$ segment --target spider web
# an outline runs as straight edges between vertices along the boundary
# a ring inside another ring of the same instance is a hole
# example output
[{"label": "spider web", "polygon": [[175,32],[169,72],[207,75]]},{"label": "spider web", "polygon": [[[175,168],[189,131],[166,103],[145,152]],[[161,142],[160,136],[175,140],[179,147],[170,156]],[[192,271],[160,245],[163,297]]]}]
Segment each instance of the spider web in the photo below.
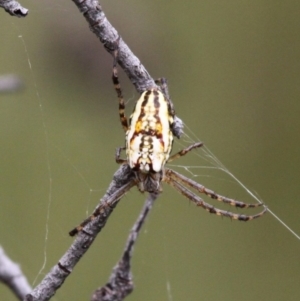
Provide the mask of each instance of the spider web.
[{"label": "spider web", "polygon": [[[17,49],[21,64],[25,64],[30,75],[26,84],[30,85],[31,102],[25,103],[30,109],[31,117],[24,121],[29,122],[31,118],[36,122],[38,130],[30,143],[37,145],[37,154],[40,158],[40,174],[31,181],[25,184],[32,189],[24,198],[20,198],[21,203],[30,202],[30,212],[40,217],[35,222],[38,227],[43,228],[38,231],[28,226],[29,230],[17,235],[20,244],[27,242],[21,240],[21,236],[27,236],[30,241],[34,235],[43,240],[43,244],[31,252],[40,255],[37,259],[33,254],[26,254],[30,259],[22,265],[25,269],[33,284],[37,283],[55,262],[70,243],[67,233],[72,227],[90,213],[100,197],[104,192],[116,167],[113,160],[114,147],[122,143],[124,136],[120,126],[115,124],[117,120],[117,113],[115,109],[108,108],[109,115],[105,120],[105,114],[100,115],[100,110],[105,107],[111,106],[110,99],[115,97],[108,73],[111,67],[110,56],[98,64],[107,67],[108,72],[103,72],[103,81],[107,77],[107,84],[112,92],[109,97],[101,99],[98,105],[85,112],[88,116],[96,107],[100,117],[96,123],[97,118],[91,118],[91,125],[81,132],[74,122],[67,120],[63,127],[67,127],[69,132],[64,136],[55,139],[53,133],[61,131],[61,127],[57,129],[55,123],[61,123],[61,120],[56,121],[51,118],[51,113],[58,113],[49,103],[57,101],[48,97],[49,90],[42,82],[43,78],[38,78],[36,69],[41,61],[35,58],[36,53],[31,50],[33,43],[28,35],[24,34],[20,26],[12,22],[11,26],[16,33],[15,39],[19,45]],[[206,145],[203,149],[188,154],[187,158],[183,158],[169,165],[178,171],[182,172],[222,194],[233,197],[229,188],[224,193],[224,187],[236,187],[241,188],[238,198],[242,200],[248,194],[247,200],[261,202],[261,198],[240,181],[235,175],[228,170]],[[163,266],[165,282],[163,289],[167,300],[180,300],[174,278],[173,263],[169,257],[172,252],[173,244],[169,237],[168,224],[163,226],[161,233],[158,239],[163,241],[162,251],[165,262]],[[110,228],[116,227],[115,231],[104,233],[104,239],[112,243],[116,231],[122,231],[126,234],[139,210],[140,206],[132,202],[127,205],[123,204],[133,196],[140,200],[140,195],[136,192],[130,192],[116,214],[115,222],[119,217],[122,221],[122,225],[117,225],[112,220]],[[185,125],[185,133],[181,140],[176,140],[175,148],[179,149],[201,140],[194,132]],[[157,231],[150,215],[150,221],[146,224],[144,235],[141,239],[151,241],[152,234]],[[270,200],[264,200],[271,214],[275,218],[299,240],[299,235],[287,225],[273,212]],[[47,8],[32,13],[60,11],[70,13],[69,9],[56,5],[52,5]],[[86,151],[79,153],[73,152],[73,148],[78,148],[82,144],[92,143],[92,148],[97,149],[97,155],[86,147]],[[138,249],[140,256],[136,262],[143,262],[142,267],[147,268],[148,251]],[[162,202],[156,205],[154,216],[160,215],[159,210],[170,211],[175,208],[166,209],[167,205]],[[76,114],[82,128],[84,123],[78,113],[82,108],[77,103],[70,103],[66,105],[80,107],[77,112],[71,111],[70,115]],[[188,212],[199,217],[187,217],[187,211],[181,219],[196,219],[206,214],[205,212],[192,213],[192,207]],[[110,131],[115,126],[119,133],[114,139],[106,138]],[[115,262],[120,254],[122,247],[112,252],[115,256],[110,262]],[[6,239],[11,245],[11,250],[16,248],[13,236]],[[102,91],[95,90],[88,97],[98,98]],[[82,138],[89,131],[96,131],[98,135],[91,135],[89,139]],[[56,241],[61,245],[57,251],[50,245]],[[109,262],[103,280],[109,275],[109,268],[114,266]],[[62,105],[58,107],[67,115],[68,111]],[[114,122],[109,123],[109,119],[116,114]],[[57,80],[56,85],[69,85],[69,83],[61,83]],[[20,187],[21,192],[27,190],[25,185]],[[98,282],[91,284],[92,289],[98,286]],[[76,126],[76,134],[69,129]],[[60,173],[59,169],[67,169],[66,173]],[[39,262],[32,270],[33,261]],[[136,97],[127,104],[132,106]],[[27,212],[27,219],[32,219],[31,214]],[[81,141],[79,144],[74,144],[76,138]],[[16,183],[11,189],[20,188]],[[20,130],[22,122],[16,122]],[[37,183],[37,177],[41,177],[42,181]],[[122,246],[126,236],[119,242]],[[29,198],[33,194],[37,194],[36,198]],[[138,288],[142,285],[137,278]],[[22,158],[23,153],[19,153],[17,157]],[[166,187],[166,197],[170,193]],[[39,190],[39,186],[44,186],[43,190]],[[74,207],[79,207],[74,214]],[[102,143],[94,143],[98,139]],[[110,162],[103,167],[105,161]],[[129,215],[128,221],[123,219]],[[79,16],[77,11],[74,18]],[[16,203],[15,198],[10,201]],[[74,139],[67,138],[73,135]],[[101,81],[97,76],[96,81]],[[12,170],[15,165],[11,164]],[[87,96],[83,94],[82,99]],[[176,100],[174,99],[176,109]]]},{"label": "spider web", "polygon": [[[226,174],[231,178],[233,183],[237,183],[250,197],[259,203],[268,206],[268,204],[263,202],[260,197],[250,190],[247,186],[225,167],[225,166],[213,153],[207,146],[204,146],[203,153],[196,152],[196,156],[200,157],[204,162],[207,162],[207,165],[194,166],[178,165],[174,165],[174,167],[180,168],[187,171],[193,178],[199,177],[199,173],[196,173],[195,170],[215,170],[220,171]],[[268,207],[268,212],[289,231],[293,235],[300,241],[300,236],[292,229],[278,216]],[[185,131],[183,137],[184,141],[191,144],[197,141],[201,141],[191,129],[185,124],[185,128],[191,133],[190,137]],[[178,143],[183,146],[186,143]],[[208,175],[205,175],[206,178]]]}]

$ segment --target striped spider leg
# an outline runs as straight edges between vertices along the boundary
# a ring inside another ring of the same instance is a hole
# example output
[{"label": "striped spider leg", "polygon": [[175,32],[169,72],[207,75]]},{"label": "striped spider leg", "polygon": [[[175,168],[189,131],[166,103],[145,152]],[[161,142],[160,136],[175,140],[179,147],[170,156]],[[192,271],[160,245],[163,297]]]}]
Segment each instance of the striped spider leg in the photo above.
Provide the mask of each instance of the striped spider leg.
[{"label": "striped spider leg", "polygon": [[118,77],[117,60],[118,52],[118,48],[117,45],[115,51],[114,49],[113,60],[113,66],[112,79],[119,101],[119,115],[120,121],[125,132],[127,132],[129,127],[128,124],[127,118],[125,114],[125,103],[120,84]]},{"label": "striped spider leg", "polygon": [[174,118],[173,122],[174,123],[170,124],[173,135],[179,139],[183,133],[183,126],[184,128],[183,122],[177,115],[176,117],[174,106],[170,98],[169,93],[167,82],[167,79],[165,78],[158,78],[155,82],[160,88],[168,102],[169,102],[170,110],[170,116],[171,114]]},{"label": "striped spider leg", "polygon": [[83,228],[97,217],[105,212],[106,208],[110,207],[114,207],[118,200],[120,200],[132,187],[136,185],[135,181],[131,180],[122,186],[111,195],[101,202],[96,208],[92,214],[88,217],[79,225],[71,230],[69,233],[70,236],[74,236],[83,230]]},{"label": "striped spider leg", "polygon": [[220,195],[198,183],[189,178],[182,175],[169,168],[165,168],[164,179],[162,180],[169,184],[176,190],[197,205],[201,207],[210,213],[216,214],[216,215],[228,217],[235,220],[246,221],[252,220],[260,217],[267,211],[267,207],[265,205],[263,210],[257,214],[253,215],[249,215],[239,214],[219,209],[203,201],[199,196],[188,189],[187,187],[191,188],[195,190],[200,193],[202,193],[215,200],[240,208],[255,208],[264,205],[261,203],[250,204],[242,202],[229,198]]}]

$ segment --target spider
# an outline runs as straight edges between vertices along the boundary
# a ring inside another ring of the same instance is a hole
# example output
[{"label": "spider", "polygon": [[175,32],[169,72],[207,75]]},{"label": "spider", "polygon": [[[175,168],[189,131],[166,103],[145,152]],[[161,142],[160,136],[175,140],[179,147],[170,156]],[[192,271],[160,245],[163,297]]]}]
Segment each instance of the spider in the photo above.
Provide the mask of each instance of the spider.
[{"label": "spider", "polygon": [[[246,221],[255,219],[263,215],[268,209],[264,206],[263,210],[257,214],[253,215],[245,215],[219,209],[205,202],[195,193],[189,189],[194,189],[196,192],[204,194],[213,199],[240,208],[254,208],[264,205],[260,203],[250,204],[239,201],[220,195],[187,177],[169,168],[165,167],[165,164],[183,156],[194,149],[204,146],[202,142],[197,142],[182,150],[170,156],[172,148],[174,136],[180,138],[182,127],[175,122],[175,112],[169,96],[166,79],[162,78],[154,82],[158,85],[143,92],[141,96],[137,101],[133,112],[128,121],[125,113],[125,104],[118,76],[117,64],[118,48],[114,49],[114,58],[112,78],[114,86],[118,96],[119,104],[119,116],[121,124],[126,134],[125,142],[126,146],[122,148],[118,148],[116,152],[116,162],[119,164],[128,164],[134,174],[135,180],[135,184],[141,192],[158,193],[162,192],[161,182],[166,182],[176,190],[198,206],[202,207],[207,211],[216,215],[228,217],[235,220]],[[101,213],[103,206],[100,205],[90,217],[69,233],[72,236],[81,231],[83,227]],[[115,198],[119,199],[135,185],[129,185],[117,193]],[[126,150],[126,159],[121,159],[121,151]]]}]

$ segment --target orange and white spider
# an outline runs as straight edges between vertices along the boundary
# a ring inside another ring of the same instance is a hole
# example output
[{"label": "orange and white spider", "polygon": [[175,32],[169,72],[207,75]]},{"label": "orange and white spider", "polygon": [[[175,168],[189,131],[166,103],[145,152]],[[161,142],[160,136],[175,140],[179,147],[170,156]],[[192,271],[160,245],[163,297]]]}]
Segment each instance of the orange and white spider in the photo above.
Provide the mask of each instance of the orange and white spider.
[{"label": "orange and white spider", "polygon": [[[170,156],[172,150],[173,140],[174,136],[179,138],[182,131],[182,127],[178,118],[176,118],[174,108],[168,94],[167,84],[165,79],[160,79],[156,81],[157,86],[143,92],[141,96],[137,101],[134,109],[128,121],[125,114],[125,104],[121,88],[118,77],[117,64],[118,48],[114,52],[114,59],[112,79],[119,99],[119,115],[122,126],[126,134],[125,143],[125,148],[121,148],[117,149],[116,156],[116,162],[120,164],[128,164],[135,177],[135,184],[141,192],[158,193],[162,192],[161,182],[165,182],[171,185],[176,190],[198,206],[202,207],[209,212],[221,216],[225,216],[235,220],[246,221],[252,220],[262,216],[267,210],[266,206],[260,213],[253,215],[245,215],[219,209],[203,201],[196,193],[192,192],[189,188],[194,189],[196,192],[204,194],[213,199],[240,208],[252,208],[262,206],[262,203],[250,204],[242,202],[220,195],[198,183],[166,167],[164,165],[186,154],[192,150],[203,146],[202,142],[195,143],[177,153]],[[71,231],[69,235],[74,235],[99,214],[103,208],[100,205],[91,216],[86,219],[81,225]],[[128,185],[129,186],[116,195],[118,199],[126,193],[133,185]],[[126,159],[122,159],[120,156],[122,149],[126,150]]]}]

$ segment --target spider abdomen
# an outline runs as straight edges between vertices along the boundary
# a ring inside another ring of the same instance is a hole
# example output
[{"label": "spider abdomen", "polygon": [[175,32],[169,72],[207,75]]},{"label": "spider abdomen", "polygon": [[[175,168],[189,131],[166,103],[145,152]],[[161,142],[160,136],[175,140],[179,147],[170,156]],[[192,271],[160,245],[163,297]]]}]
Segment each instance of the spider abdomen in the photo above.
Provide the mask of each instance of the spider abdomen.
[{"label": "spider abdomen", "polygon": [[128,163],[132,169],[146,173],[154,172],[156,173],[161,171],[169,157],[172,148],[173,136],[171,129],[173,122],[173,117],[170,113],[170,109],[168,101],[164,97],[163,93],[156,89],[152,89],[144,92],[137,102],[134,110],[130,118],[128,130],[126,134],[126,151]]}]

